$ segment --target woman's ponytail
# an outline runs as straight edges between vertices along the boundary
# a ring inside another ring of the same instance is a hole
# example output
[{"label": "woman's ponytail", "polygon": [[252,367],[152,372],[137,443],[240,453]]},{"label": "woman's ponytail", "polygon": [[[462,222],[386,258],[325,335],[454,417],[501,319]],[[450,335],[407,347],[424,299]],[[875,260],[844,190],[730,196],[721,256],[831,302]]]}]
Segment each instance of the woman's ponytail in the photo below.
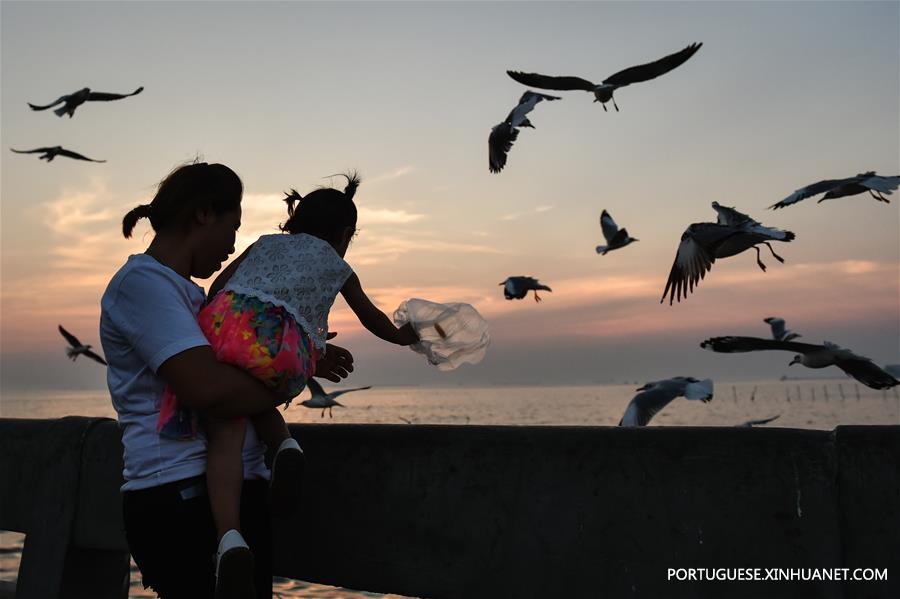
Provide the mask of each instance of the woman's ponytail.
[{"label": "woman's ponytail", "polygon": [[142,218],[150,218],[151,212],[151,205],[147,204],[141,204],[136,207],[126,214],[122,221],[123,234],[125,238],[130,238],[133,230],[138,220]]}]

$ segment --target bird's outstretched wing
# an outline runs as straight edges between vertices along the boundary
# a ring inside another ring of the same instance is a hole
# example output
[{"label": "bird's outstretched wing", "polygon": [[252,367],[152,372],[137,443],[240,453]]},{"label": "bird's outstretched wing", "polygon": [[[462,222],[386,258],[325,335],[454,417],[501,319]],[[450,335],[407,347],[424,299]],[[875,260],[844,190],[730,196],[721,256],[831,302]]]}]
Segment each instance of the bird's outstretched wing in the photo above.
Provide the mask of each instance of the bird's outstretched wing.
[{"label": "bird's outstretched wing", "polygon": [[330,398],[334,399],[344,394],[355,391],[371,389],[371,386],[365,386],[363,387],[355,388],[333,391],[330,394]]},{"label": "bird's outstretched wing", "polygon": [[578,77],[568,76],[548,76],[536,73],[526,73],[507,70],[507,74],[516,81],[530,87],[535,87],[543,89],[564,90],[577,90],[592,91],[596,87],[594,83]]},{"label": "bird's outstretched wing", "polygon": [[618,226],[606,210],[603,210],[600,218],[600,222],[603,234],[608,244],[612,244],[612,242],[619,230]]},{"label": "bird's outstretched wing", "polygon": [[750,420],[743,423],[737,426],[748,427],[753,427],[751,426],[766,424],[775,420],[779,418],[781,414],[771,417],[762,419]]},{"label": "bird's outstretched wing", "polygon": [[791,205],[818,194],[829,190],[844,184],[850,179],[840,179],[838,180],[824,180],[817,182],[796,190],[784,199],[770,206],[769,209],[778,209]]},{"label": "bird's outstretched wing", "polygon": [[133,92],[126,94],[122,94],[98,92],[90,92],[87,98],[87,101],[109,101],[121,99],[139,94],[143,91],[144,87],[139,87]]},{"label": "bird's outstretched wing", "polygon": [[738,211],[733,207],[722,206],[716,202],[712,202],[712,207],[717,213],[717,223],[721,225],[738,226],[747,223],[759,224],[748,215]]},{"label": "bird's outstretched wing", "polygon": [[860,181],[860,184],[868,189],[878,191],[884,194],[889,195],[900,186],[900,176],[882,176],[874,175]]},{"label": "bird's outstretched wing", "polygon": [[738,353],[767,350],[781,350],[802,353],[808,353],[813,351],[822,350],[825,346],[788,341],[740,336],[723,336],[710,338],[702,342],[699,347],[721,353]]},{"label": "bird's outstretched wing", "polygon": [[626,228],[622,228],[616,233],[612,240],[609,241],[610,245],[622,245],[629,236]]},{"label": "bird's outstretched wing", "polygon": [[64,156],[75,159],[94,162],[99,163],[103,163],[107,160],[99,160],[91,159],[85,156],[75,152],[65,149],[61,149],[58,153],[59,155]]},{"label": "bird's outstretched wing", "polygon": [[544,100],[550,101],[562,99],[561,97],[548,95],[530,91],[526,91],[521,97],[518,104],[509,114],[505,122],[514,127],[524,126],[532,126],[525,116],[531,112],[538,103]]},{"label": "bird's outstretched wing", "polygon": [[635,395],[627,407],[625,412],[618,426],[646,426],[654,416],[673,400],[676,396],[666,389],[658,387],[646,390]]},{"label": "bird's outstretched wing", "polygon": [[313,398],[321,397],[325,397],[326,394],[320,383],[311,377],[307,380],[306,384],[310,391]]},{"label": "bird's outstretched wing", "polygon": [[707,249],[713,247],[717,243],[735,233],[734,229],[710,223],[696,223],[689,226],[682,236],[660,303],[669,295],[670,306],[676,298],[679,302],[688,295],[711,268],[715,261],[714,253]]},{"label": "bird's outstretched wing", "polygon": [[653,62],[631,67],[618,72],[604,80],[603,83],[611,85],[622,86],[650,80],[666,73],[678,67],[692,57],[701,47],[703,43],[694,43],[681,50]]},{"label": "bird's outstretched wing", "polygon": [[24,151],[14,149],[10,148],[10,150],[16,153],[41,153],[48,152],[52,150],[52,148],[46,147],[44,148],[40,148]]},{"label": "bird's outstretched wing", "polygon": [[785,328],[786,324],[784,319],[776,317],[771,317],[763,321],[766,322],[770,325],[774,339],[782,339],[785,334]]},{"label": "bird's outstretched wing", "polygon": [[900,381],[868,359],[859,357],[850,359],[840,359],[834,364],[839,368],[855,379],[861,382],[865,385],[873,389],[881,390],[890,388],[900,384]]},{"label": "bird's outstretched wing", "polygon": [[490,172],[495,173],[501,172],[505,165],[507,160],[507,155],[518,136],[519,131],[506,122],[504,122],[495,126],[491,131],[489,138],[489,168]]},{"label": "bird's outstretched wing", "polygon": [[36,111],[40,111],[45,110],[51,108],[68,99],[69,95],[63,95],[53,102],[49,104],[45,105],[35,105],[28,102],[28,105],[32,110]]},{"label": "bird's outstretched wing", "polygon": [[58,327],[59,331],[71,346],[76,347],[82,347],[81,342],[73,335],[66,330],[59,324]]},{"label": "bird's outstretched wing", "polygon": [[83,352],[84,356],[102,364],[108,366],[107,362],[103,358],[97,354],[90,350]]}]

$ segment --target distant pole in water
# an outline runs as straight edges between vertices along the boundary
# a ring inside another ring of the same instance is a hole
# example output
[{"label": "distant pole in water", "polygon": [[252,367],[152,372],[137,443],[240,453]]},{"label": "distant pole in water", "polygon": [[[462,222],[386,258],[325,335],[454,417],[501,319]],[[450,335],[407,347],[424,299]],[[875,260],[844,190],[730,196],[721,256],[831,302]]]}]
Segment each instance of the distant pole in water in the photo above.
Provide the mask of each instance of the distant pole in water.
[{"label": "distant pole in water", "polygon": [[750,397],[750,401],[755,401],[755,395],[757,388],[757,386],[754,386],[751,393]]},{"label": "distant pole in water", "polygon": [[811,387],[811,397],[813,402],[815,402],[816,396],[814,387]]},{"label": "distant pole in water", "polygon": [[845,399],[845,395],[841,384],[839,384],[839,391],[842,401]]},{"label": "distant pole in water", "polygon": [[799,385],[797,385],[797,397],[798,401],[800,401],[802,400],[802,396],[801,389]]},{"label": "distant pole in water", "polygon": [[732,388],[733,394],[733,401],[735,402],[737,401],[737,397],[736,388],[733,384]]},{"label": "distant pole in water", "polygon": [[859,387],[857,383],[855,386],[856,393],[856,397],[858,401],[860,400],[860,396]]},{"label": "distant pole in water", "polygon": [[791,401],[789,387],[787,387],[785,388],[786,394],[786,401],[789,403]]},{"label": "distant pole in water", "polygon": [[823,389],[826,402],[827,401],[829,401],[829,397],[827,389],[827,385],[823,385]]}]

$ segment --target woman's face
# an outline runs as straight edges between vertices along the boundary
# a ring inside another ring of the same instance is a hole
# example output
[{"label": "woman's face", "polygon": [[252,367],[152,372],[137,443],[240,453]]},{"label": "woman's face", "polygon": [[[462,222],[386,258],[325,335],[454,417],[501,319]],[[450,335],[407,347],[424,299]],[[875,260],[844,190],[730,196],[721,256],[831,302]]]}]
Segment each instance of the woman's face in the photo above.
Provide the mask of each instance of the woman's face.
[{"label": "woman's face", "polygon": [[208,278],[220,269],[222,265],[235,250],[234,244],[237,231],[241,223],[241,210],[239,206],[236,210],[216,214],[210,210],[199,213],[197,219],[198,225],[193,232],[194,242],[194,250],[190,276],[202,279]]}]

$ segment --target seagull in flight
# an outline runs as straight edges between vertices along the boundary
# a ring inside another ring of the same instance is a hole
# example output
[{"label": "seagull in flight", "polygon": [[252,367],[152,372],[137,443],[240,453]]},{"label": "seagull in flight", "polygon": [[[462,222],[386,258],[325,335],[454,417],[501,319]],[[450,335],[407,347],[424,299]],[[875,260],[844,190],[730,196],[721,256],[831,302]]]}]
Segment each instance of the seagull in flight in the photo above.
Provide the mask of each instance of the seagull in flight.
[{"label": "seagull in flight", "polygon": [[775,420],[779,418],[780,414],[771,417],[763,419],[750,420],[736,426],[749,428],[757,425],[761,425],[766,424]]},{"label": "seagull in flight", "polygon": [[831,199],[861,194],[867,192],[875,199],[881,202],[891,203],[883,194],[889,195],[900,186],[900,176],[878,176],[875,171],[868,171],[846,179],[823,180],[799,189],[784,199],[769,207],[771,209],[777,209],[792,205],[812,196],[825,192],[823,196],[817,203]]},{"label": "seagull in flight", "polygon": [[629,236],[625,228],[619,229],[615,222],[606,210],[603,210],[600,219],[601,228],[607,244],[606,246],[599,245],[596,248],[597,253],[604,255],[613,250],[622,248],[633,242],[639,240]]},{"label": "seagull in flight", "polygon": [[513,276],[498,284],[504,287],[504,296],[506,300],[518,299],[522,299],[527,295],[528,291],[534,291],[534,297],[536,303],[542,301],[537,292],[539,290],[544,290],[552,292],[551,288],[542,284],[535,278],[523,276]]},{"label": "seagull in flight", "polygon": [[311,393],[311,398],[300,402],[303,406],[316,409],[321,407],[323,417],[327,408],[330,418],[334,418],[331,411],[333,406],[346,407],[335,400],[341,395],[354,391],[370,389],[371,386],[340,390],[330,392],[326,393],[320,384],[313,378],[309,378],[306,383]]},{"label": "seagull in flight", "polygon": [[10,148],[12,152],[25,154],[36,153],[44,154],[38,159],[45,160],[49,163],[57,156],[62,156],[75,159],[100,163],[105,163],[107,160],[99,160],[91,159],[81,154],[65,149],[61,146],[55,146],[51,147],[45,147],[24,151]]},{"label": "seagull in flight", "polygon": [[770,325],[772,333],[773,339],[780,341],[790,341],[801,336],[802,335],[786,329],[785,320],[778,317],[769,317],[764,319],[765,322]]},{"label": "seagull in flight", "polygon": [[700,400],[707,404],[713,397],[713,381],[709,379],[699,380],[692,377],[679,377],[672,378],[648,383],[637,389],[638,393],[628,405],[619,425],[627,427],[646,426],[654,416],[674,399],[681,395],[690,400]]},{"label": "seagull in flight", "polygon": [[91,350],[92,345],[84,345],[79,340],[60,325],[58,327],[59,331],[69,344],[65,351],[67,356],[74,362],[80,354],[104,365],[108,365],[106,361],[100,356]]},{"label": "seagull in flight", "polygon": [[489,138],[489,170],[493,173],[499,173],[506,164],[507,155],[518,135],[520,127],[535,128],[526,115],[533,109],[538,102],[545,100],[551,101],[561,99],[560,97],[542,94],[530,91],[526,91],[521,97],[517,106],[511,110],[505,120],[492,128]]},{"label": "seagull in flight", "polygon": [[683,234],[660,303],[664,301],[668,293],[671,306],[676,297],[679,302],[688,295],[711,268],[716,259],[730,257],[752,248],[757,251],[757,265],[765,272],[766,266],[760,260],[759,244],[766,245],[777,260],[783,263],[784,259],[774,252],[768,241],[791,242],[795,237],[795,233],[763,226],[757,221],[731,207],[720,206],[715,200],[712,205],[718,216],[716,223],[692,223]]},{"label": "seagull in flight", "polygon": [[703,43],[694,43],[679,51],[652,62],[628,68],[618,72],[597,84],[579,77],[569,76],[549,76],[536,73],[525,73],[517,71],[507,71],[508,75],[518,82],[530,87],[557,90],[583,90],[593,93],[595,97],[594,102],[601,102],[604,110],[607,110],[606,103],[612,101],[616,111],[619,110],[613,97],[614,90],[635,83],[651,80],[676,68],[692,57],[701,47]]},{"label": "seagull in flight", "polygon": [[872,362],[869,358],[855,354],[850,350],[827,341],[822,345],[739,336],[724,336],[707,339],[700,344],[702,348],[721,353],[737,353],[768,350],[777,350],[798,352],[788,365],[801,364],[809,368],[818,369],[835,365],[856,380],[873,389],[888,389],[900,383],[896,378]]},{"label": "seagull in flight", "polygon": [[133,92],[126,94],[122,94],[98,92],[94,92],[89,88],[85,88],[67,95],[61,96],[52,103],[40,106],[34,104],[28,103],[32,110],[39,111],[49,109],[63,102],[63,106],[53,111],[57,116],[62,117],[65,113],[71,118],[78,106],[88,101],[108,101],[117,100],[136,95],[143,91],[143,87],[139,87]]}]

